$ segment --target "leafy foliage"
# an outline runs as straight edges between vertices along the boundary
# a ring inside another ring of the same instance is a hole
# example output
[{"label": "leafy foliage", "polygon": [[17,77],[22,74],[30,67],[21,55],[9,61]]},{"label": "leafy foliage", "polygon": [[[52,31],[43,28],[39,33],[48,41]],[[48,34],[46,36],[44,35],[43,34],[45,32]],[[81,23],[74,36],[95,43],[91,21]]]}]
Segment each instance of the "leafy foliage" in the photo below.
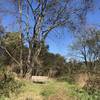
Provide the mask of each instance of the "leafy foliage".
[{"label": "leafy foliage", "polygon": [[4,77],[3,75],[1,80],[0,78],[0,97],[5,96],[5,97],[9,97],[10,95],[15,93],[16,95],[18,93],[20,88],[21,88],[22,85],[23,84],[14,79],[13,75],[12,77],[13,74],[5,74],[4,72]]}]

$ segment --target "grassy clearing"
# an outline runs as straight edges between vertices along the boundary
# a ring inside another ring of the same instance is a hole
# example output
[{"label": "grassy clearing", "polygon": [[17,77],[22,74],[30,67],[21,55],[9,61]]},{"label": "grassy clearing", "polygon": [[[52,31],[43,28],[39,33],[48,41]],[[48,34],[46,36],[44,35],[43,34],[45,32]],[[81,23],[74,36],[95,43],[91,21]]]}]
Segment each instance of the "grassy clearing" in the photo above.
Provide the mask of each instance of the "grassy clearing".
[{"label": "grassy clearing", "polygon": [[0,100],[99,100],[97,97],[97,99],[92,97],[91,95],[90,95],[84,90],[80,88],[76,85],[73,85],[66,82],[62,82],[54,80],[52,80],[49,82],[45,84],[38,84],[30,82],[26,80],[21,80],[25,85],[21,87],[20,92],[20,93],[15,96],[16,95],[10,95],[12,96],[8,99],[9,98],[4,99],[6,98],[1,98]]}]

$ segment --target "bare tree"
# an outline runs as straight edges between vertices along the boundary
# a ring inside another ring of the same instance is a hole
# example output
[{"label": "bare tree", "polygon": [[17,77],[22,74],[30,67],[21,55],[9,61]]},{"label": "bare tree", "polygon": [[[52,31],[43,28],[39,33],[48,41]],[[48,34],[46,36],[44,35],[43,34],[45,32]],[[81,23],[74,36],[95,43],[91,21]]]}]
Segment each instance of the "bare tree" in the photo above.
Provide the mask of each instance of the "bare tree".
[{"label": "bare tree", "polygon": [[18,0],[18,4],[19,12],[19,24],[20,30],[19,28],[20,34],[20,48],[21,46],[20,51],[20,71],[22,77],[23,74],[23,57],[22,59],[23,51],[23,41],[22,28],[22,4],[23,0]]},{"label": "bare tree", "polygon": [[100,49],[99,51],[100,47],[100,42],[99,44],[100,40],[99,31],[97,31],[94,29],[88,29],[90,30],[86,31],[85,32],[78,35],[77,36],[76,42],[73,43],[71,47],[74,53],[76,53],[77,56],[82,58],[82,59],[85,63],[85,64],[88,69],[88,71],[92,71],[95,70],[95,66],[96,68],[95,64],[97,60],[98,62],[100,58],[99,59],[100,55]]},{"label": "bare tree", "polygon": [[[29,43],[29,53],[28,57],[31,57],[28,59],[31,59],[31,65],[29,66],[34,67],[34,62],[37,62],[38,64],[38,56],[41,50],[42,42],[44,42],[46,38],[51,31],[56,28],[61,27],[67,26],[69,28],[73,30],[75,30],[79,27],[76,26],[76,23],[78,23],[77,25],[82,24],[80,23],[84,23],[84,21],[83,21],[87,12],[87,11],[90,6],[89,4],[87,7],[87,3],[91,2],[89,1],[85,1],[83,0],[80,2],[75,1],[71,0],[62,0],[64,1],[57,0],[53,1],[55,0],[46,0],[36,1],[36,2],[33,0],[27,0],[28,3],[31,11],[32,11],[32,13],[34,20],[33,32]],[[74,7],[74,3],[79,3],[80,7]],[[77,22],[75,22],[74,17],[75,17],[81,21]],[[34,4],[38,5],[35,8]],[[83,9],[82,7],[83,4]]]}]

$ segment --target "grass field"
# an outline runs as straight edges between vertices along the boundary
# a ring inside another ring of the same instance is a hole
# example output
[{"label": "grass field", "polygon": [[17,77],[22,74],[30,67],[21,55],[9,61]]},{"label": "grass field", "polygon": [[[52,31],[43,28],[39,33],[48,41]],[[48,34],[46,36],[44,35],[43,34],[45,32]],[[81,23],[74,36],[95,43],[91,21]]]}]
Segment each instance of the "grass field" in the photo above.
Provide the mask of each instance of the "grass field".
[{"label": "grass field", "polygon": [[15,94],[17,95],[11,94],[10,98],[6,98],[4,97],[0,98],[0,100],[100,100],[95,98],[97,97],[94,98],[92,95],[90,95],[84,90],[80,88],[76,85],[70,84],[64,81],[63,82],[54,80],[50,80],[48,83],[42,84],[33,83],[29,81],[25,80],[21,80],[22,84],[23,83],[25,84],[21,87],[20,92],[19,92]]}]

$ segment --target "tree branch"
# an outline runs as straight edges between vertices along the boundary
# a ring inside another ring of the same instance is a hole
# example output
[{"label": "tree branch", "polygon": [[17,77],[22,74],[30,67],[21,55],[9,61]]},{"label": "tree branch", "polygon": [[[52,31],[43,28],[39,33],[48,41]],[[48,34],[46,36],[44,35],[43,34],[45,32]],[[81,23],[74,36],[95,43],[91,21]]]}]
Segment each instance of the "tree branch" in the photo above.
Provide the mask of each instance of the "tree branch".
[{"label": "tree branch", "polygon": [[9,52],[5,47],[1,46],[0,47],[0,48],[5,50],[5,52],[17,63],[20,67],[20,64]]}]

